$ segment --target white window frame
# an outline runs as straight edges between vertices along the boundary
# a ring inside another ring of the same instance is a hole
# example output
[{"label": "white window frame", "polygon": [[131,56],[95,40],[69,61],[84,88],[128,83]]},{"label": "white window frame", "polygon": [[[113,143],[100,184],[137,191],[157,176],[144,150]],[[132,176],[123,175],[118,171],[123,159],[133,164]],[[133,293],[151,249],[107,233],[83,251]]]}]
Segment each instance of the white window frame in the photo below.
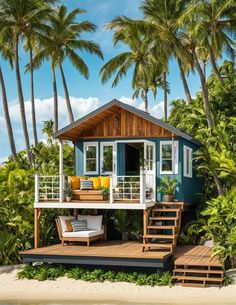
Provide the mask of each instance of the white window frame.
[{"label": "white window frame", "polygon": [[[115,171],[116,157],[116,147],[115,142],[101,142],[100,145],[100,174],[103,175],[113,175]],[[112,167],[112,171],[104,171],[103,173],[103,160],[104,154],[103,156],[104,147],[106,146],[112,146],[113,148],[113,154]]]},{"label": "white window frame", "polygon": [[[164,174],[169,175],[174,174],[178,174],[178,162],[179,162],[178,141],[174,141],[174,145],[176,148],[175,164],[174,165],[173,150],[173,141],[160,141],[160,174]],[[171,145],[172,149],[172,170],[170,171],[162,171],[162,146],[165,145]]]},{"label": "white window frame", "polygon": [[[83,145],[84,164],[84,175],[98,175],[98,170],[99,158],[98,151],[99,153],[98,146],[98,142],[84,142]],[[86,153],[87,147],[89,147],[90,146],[95,146],[96,148],[96,171],[86,171]]]},{"label": "white window frame", "polygon": [[[192,166],[193,160],[192,155],[193,157],[193,149],[188,146],[184,145],[183,154],[183,158],[184,162],[183,163],[183,167],[184,177],[192,178],[193,174]],[[187,173],[187,151],[189,151],[189,173]]]}]

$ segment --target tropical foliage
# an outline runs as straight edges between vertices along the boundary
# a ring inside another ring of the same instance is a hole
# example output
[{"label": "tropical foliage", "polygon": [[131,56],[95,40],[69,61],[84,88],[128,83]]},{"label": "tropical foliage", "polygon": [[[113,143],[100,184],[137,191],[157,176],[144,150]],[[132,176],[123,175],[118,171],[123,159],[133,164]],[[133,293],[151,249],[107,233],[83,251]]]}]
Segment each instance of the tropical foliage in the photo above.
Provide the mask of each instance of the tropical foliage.
[{"label": "tropical foliage", "polygon": [[153,274],[149,274],[138,272],[129,273],[123,272],[109,271],[105,271],[101,269],[88,270],[88,269],[78,267],[66,269],[65,267],[61,266],[52,267],[47,265],[43,265],[38,267],[33,267],[30,265],[26,265],[23,270],[18,273],[18,278],[34,279],[39,281],[50,280],[54,280],[57,278],[65,276],[72,279],[76,280],[80,280],[94,282],[102,282],[106,281],[115,282],[124,282],[133,283],[141,286],[145,285],[150,286],[167,286],[172,287],[172,277],[171,273],[167,272],[160,274],[155,273]]}]

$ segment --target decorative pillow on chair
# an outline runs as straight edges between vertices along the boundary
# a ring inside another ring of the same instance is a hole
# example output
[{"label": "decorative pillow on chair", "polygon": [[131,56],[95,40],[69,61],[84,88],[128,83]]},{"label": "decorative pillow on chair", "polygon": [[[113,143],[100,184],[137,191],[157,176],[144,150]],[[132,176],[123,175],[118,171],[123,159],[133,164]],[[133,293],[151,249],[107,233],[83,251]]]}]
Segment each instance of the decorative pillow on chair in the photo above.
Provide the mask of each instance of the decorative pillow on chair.
[{"label": "decorative pillow on chair", "polygon": [[101,186],[101,184],[100,177],[91,177],[87,179],[90,180],[93,182],[93,189],[98,190]]},{"label": "decorative pillow on chair", "polygon": [[87,225],[87,220],[85,219],[81,220],[71,220],[71,224],[73,229],[73,232],[86,231],[88,230]]},{"label": "decorative pillow on chair", "polygon": [[71,224],[71,220],[69,219],[65,219],[66,224],[67,228],[67,231],[65,232],[73,232],[73,228]]},{"label": "decorative pillow on chair", "polygon": [[80,180],[80,189],[83,190],[92,190],[93,188],[93,182],[90,180]]}]

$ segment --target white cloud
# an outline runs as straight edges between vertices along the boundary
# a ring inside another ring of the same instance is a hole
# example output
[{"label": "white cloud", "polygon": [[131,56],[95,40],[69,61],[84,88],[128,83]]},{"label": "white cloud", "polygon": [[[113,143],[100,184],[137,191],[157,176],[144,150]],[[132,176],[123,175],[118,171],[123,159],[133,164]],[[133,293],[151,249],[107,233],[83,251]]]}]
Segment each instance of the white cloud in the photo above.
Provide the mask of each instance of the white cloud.
[{"label": "white cloud", "polygon": [[132,106],[137,107],[137,100],[135,99],[123,96],[120,98],[119,97],[119,101],[120,101],[127,104]]},{"label": "white cloud", "polygon": [[[77,119],[98,108],[101,103],[97,97],[82,98],[70,97],[72,107],[75,119]],[[53,97],[46,99],[36,99],[35,102],[36,115],[38,124],[48,120],[53,119]],[[59,119],[60,128],[68,124],[68,116],[66,104],[65,99],[59,95],[58,99]],[[21,122],[21,118],[18,104],[15,103],[10,106],[10,112],[12,120],[17,123]],[[25,105],[25,109],[27,120],[30,127],[31,125],[31,102],[26,100]]]},{"label": "white cloud", "polygon": [[152,107],[150,107],[150,114],[155,117],[160,119],[164,117],[164,103],[163,101],[157,104]]}]

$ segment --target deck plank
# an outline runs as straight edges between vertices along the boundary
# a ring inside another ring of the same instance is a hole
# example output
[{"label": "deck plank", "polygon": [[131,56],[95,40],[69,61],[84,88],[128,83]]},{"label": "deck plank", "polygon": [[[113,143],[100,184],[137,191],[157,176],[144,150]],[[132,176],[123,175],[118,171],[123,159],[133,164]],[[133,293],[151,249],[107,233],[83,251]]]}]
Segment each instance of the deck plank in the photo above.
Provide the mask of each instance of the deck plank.
[{"label": "deck plank", "polygon": [[173,254],[168,252],[162,251],[154,251],[142,252],[142,243],[136,242],[109,241],[107,242],[99,243],[95,243],[89,247],[80,244],[68,245],[63,246],[60,244],[34,249],[29,250],[21,252],[22,255],[39,254],[46,255],[50,255],[67,256],[65,255],[76,256],[100,257],[121,258],[130,258],[153,259],[166,259]]}]

